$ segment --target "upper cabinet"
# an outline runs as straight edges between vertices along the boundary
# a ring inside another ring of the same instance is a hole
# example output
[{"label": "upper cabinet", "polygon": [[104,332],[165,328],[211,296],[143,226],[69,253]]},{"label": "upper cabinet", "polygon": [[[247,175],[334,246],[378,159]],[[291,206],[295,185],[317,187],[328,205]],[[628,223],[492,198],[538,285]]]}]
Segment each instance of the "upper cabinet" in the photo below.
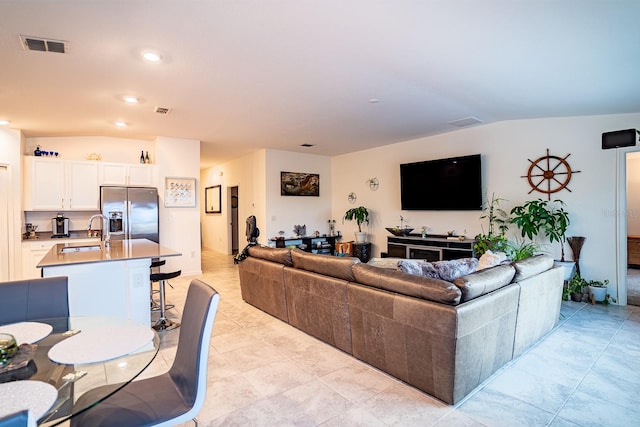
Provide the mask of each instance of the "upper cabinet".
[{"label": "upper cabinet", "polygon": [[133,164],[111,163],[100,163],[100,185],[144,186],[155,186],[156,166],[147,164]]},{"label": "upper cabinet", "polygon": [[24,209],[34,211],[41,210],[45,211],[68,210],[99,210],[99,175],[98,163],[94,161],[82,161],[35,157],[25,157],[25,173],[24,177],[25,203]]}]

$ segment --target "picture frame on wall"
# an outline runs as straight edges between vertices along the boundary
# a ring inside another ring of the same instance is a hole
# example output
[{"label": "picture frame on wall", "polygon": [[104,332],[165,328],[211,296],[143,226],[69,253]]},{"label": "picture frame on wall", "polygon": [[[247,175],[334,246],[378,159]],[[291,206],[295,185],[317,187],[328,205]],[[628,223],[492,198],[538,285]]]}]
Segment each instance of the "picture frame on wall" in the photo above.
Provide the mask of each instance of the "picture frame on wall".
[{"label": "picture frame on wall", "polygon": [[287,172],[281,171],[281,196],[310,196],[319,197],[319,174],[294,172]]},{"label": "picture frame on wall", "polygon": [[165,195],[164,206],[169,208],[186,207],[196,207],[196,178],[174,177],[165,177]]},{"label": "picture frame on wall", "polygon": [[213,186],[207,187],[205,189],[205,213],[221,213],[221,185],[217,185]]}]

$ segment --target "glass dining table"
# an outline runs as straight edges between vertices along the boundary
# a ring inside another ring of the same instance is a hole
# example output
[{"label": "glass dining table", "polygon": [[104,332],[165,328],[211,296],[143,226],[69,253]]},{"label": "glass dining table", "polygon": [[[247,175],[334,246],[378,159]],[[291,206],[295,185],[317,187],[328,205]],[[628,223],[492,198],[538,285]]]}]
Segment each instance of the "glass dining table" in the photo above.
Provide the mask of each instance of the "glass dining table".
[{"label": "glass dining table", "polygon": [[[7,411],[11,407],[10,398],[16,399],[17,410],[23,409],[20,405],[30,405],[30,401],[39,398],[33,394],[49,395],[50,402],[33,402],[40,405],[37,422],[39,426],[52,427],[63,423],[81,412],[88,410],[120,390],[143,373],[156,357],[159,347],[159,335],[148,325],[142,325],[129,319],[93,316],[78,316],[65,318],[43,319],[0,326],[0,332],[13,333],[20,346],[18,352],[7,366],[0,367],[0,396]],[[99,386],[101,393],[92,400],[81,406],[75,403],[82,394]],[[44,393],[35,393],[25,386],[38,386],[47,388]],[[7,390],[3,396],[3,387]],[[13,362],[13,369],[8,369]]]}]

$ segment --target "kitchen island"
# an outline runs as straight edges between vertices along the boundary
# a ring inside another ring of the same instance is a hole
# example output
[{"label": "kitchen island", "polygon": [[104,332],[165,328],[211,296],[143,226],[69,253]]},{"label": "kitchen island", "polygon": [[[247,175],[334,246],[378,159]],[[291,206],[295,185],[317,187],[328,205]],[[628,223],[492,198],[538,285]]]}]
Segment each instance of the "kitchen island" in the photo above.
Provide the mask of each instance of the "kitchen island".
[{"label": "kitchen island", "polygon": [[150,325],[150,292],[149,269],[152,258],[162,258],[182,255],[177,252],[146,239],[133,239],[129,240],[113,240],[106,248],[104,241],[87,244],[62,243],[54,245],[38,264],[42,271],[42,277],[68,276],[69,311],[71,316],[98,315],[128,318]]}]

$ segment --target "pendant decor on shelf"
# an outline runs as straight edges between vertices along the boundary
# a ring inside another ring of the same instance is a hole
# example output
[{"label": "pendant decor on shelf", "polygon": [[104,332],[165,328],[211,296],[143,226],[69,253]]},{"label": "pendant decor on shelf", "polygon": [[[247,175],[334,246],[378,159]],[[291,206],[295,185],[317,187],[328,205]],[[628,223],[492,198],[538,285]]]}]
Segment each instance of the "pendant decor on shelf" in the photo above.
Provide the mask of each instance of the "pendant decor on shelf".
[{"label": "pendant decor on shelf", "polygon": [[570,192],[568,185],[574,173],[578,173],[581,171],[573,171],[566,159],[571,155],[569,153],[565,157],[561,157],[549,154],[549,149],[546,149],[547,154],[533,161],[528,159],[531,164],[526,175],[520,177],[527,178],[529,185],[533,188],[527,193],[530,194],[534,191],[546,194],[549,200],[551,200],[551,194],[565,189]]}]

